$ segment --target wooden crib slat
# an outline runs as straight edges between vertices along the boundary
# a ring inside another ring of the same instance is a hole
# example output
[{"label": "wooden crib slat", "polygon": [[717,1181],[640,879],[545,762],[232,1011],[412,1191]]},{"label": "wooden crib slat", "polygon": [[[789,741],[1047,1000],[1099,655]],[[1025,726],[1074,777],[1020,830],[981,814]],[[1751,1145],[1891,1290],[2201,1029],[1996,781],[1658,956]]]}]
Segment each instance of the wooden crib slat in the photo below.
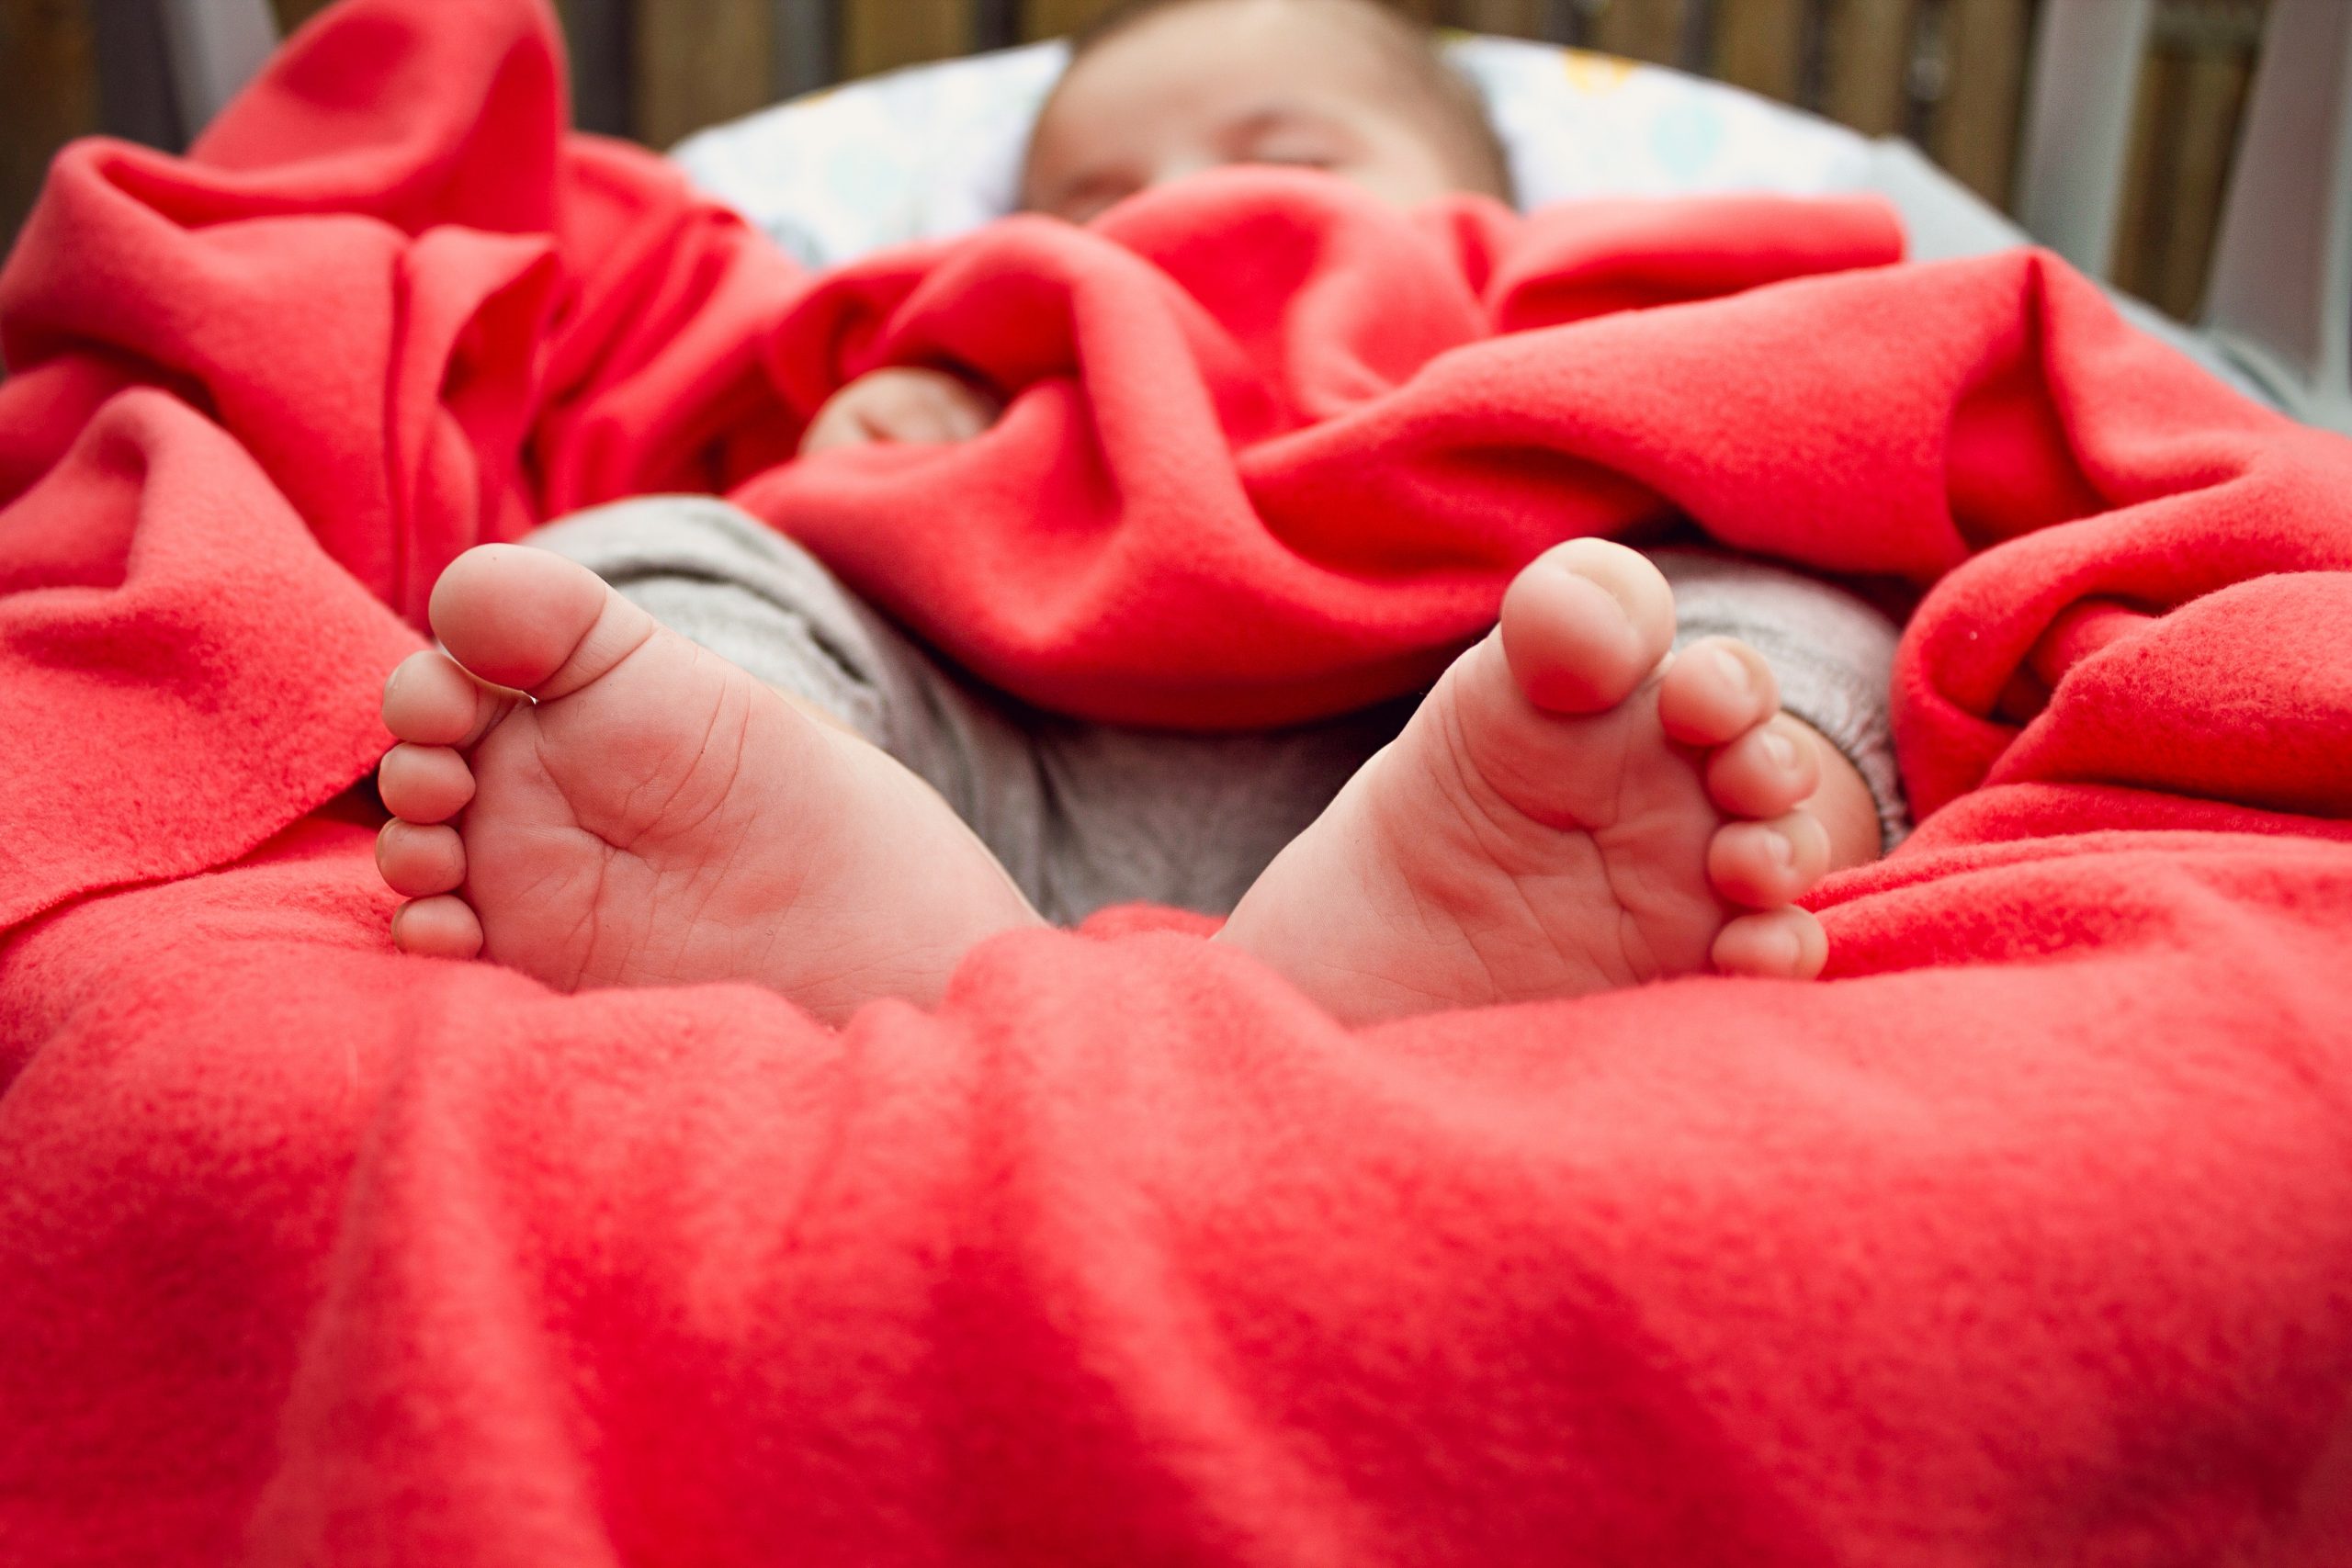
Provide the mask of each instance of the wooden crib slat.
[{"label": "wooden crib slat", "polygon": [[1806,0],[1719,0],[1714,21],[1714,73],[1723,80],[1787,103],[1799,103],[1802,97]]},{"label": "wooden crib slat", "polygon": [[2015,164],[2018,127],[2023,96],[2030,21],[2027,0],[1945,0],[1949,68],[1931,137],[1931,152],[1947,170],[1997,208],[2007,206]]},{"label": "wooden crib slat", "polygon": [[772,65],[775,51],[771,0],[641,0],[636,8],[632,55],[635,68],[632,118],[639,138],[662,149],[703,126],[752,112],[772,101]]},{"label": "wooden crib slat", "polygon": [[1608,53],[1668,65],[1682,65],[1693,18],[1700,14],[1690,0],[1608,0],[1591,18],[1589,33],[1591,47]]},{"label": "wooden crib slat", "polygon": [[980,51],[991,51],[1009,47],[1020,41],[1021,23],[1019,0],[972,0],[971,35],[972,48]]},{"label": "wooden crib slat", "polygon": [[1063,35],[1083,26],[1108,7],[1113,0],[1023,0],[1021,23],[1023,38],[1035,40]]},{"label": "wooden crib slat", "polygon": [[974,22],[969,0],[865,0],[846,6],[841,33],[843,74],[854,77],[909,64],[962,54],[971,48]]},{"label": "wooden crib slat", "polygon": [[2117,284],[2179,319],[2194,321],[2201,305],[2233,143],[2253,73],[2250,51],[2189,45],[2160,36],[2145,67],[2123,206],[2113,238],[2112,277]]},{"label": "wooden crib slat", "polygon": [[1453,5],[1441,8],[1444,23],[1472,31],[1532,38],[1541,35],[1546,19],[1544,0],[1456,0]]},{"label": "wooden crib slat", "polygon": [[631,97],[631,30],[628,0],[559,0],[559,13],[566,34],[570,58],[574,123],[583,130],[616,136],[629,136],[636,130]]},{"label": "wooden crib slat", "polygon": [[16,0],[0,6],[0,247],[6,246],[32,206],[52,152],[69,140],[99,129],[98,88],[91,26],[84,6],[65,0]]},{"label": "wooden crib slat", "polygon": [[1826,76],[1822,112],[1868,135],[1892,134],[1904,129],[1908,100],[1907,82],[1916,18],[1915,0],[1830,0],[1825,21]]}]

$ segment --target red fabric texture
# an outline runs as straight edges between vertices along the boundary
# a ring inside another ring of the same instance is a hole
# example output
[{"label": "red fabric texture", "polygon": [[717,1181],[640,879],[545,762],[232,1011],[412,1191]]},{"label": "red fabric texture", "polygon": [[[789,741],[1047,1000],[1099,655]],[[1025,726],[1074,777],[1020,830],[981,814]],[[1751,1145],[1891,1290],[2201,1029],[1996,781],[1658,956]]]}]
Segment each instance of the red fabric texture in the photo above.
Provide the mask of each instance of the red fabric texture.
[{"label": "red fabric texture", "polygon": [[[1513,217],[1470,202],[1404,219],[1302,175],[1237,175],[1141,200],[1084,233],[1028,220],[812,284],[641,152],[565,135],[552,20],[525,0],[357,0],[308,28],[186,161],[93,142],[62,156],[0,296],[0,1510],[8,1563],[2344,1563],[2352,1517],[2352,446],[2257,411],[2120,323],[2087,283],[2033,253],[1907,269],[1878,209],[1747,201]],[[1259,724],[1408,688],[1488,617],[1511,569],[1554,538],[1680,513],[1733,545],[1924,591],[1897,669],[1902,757],[1924,825],[1904,851],[1822,891],[1833,974],[1815,987],[1717,979],[1342,1032],[1267,972],[1150,910],[983,945],[934,1013],[879,1005],[834,1032],[750,986],[558,997],[507,971],[395,956],[364,829],[322,811],[381,747],[374,698],[448,558],[576,504],[657,488],[728,491],[803,538],[924,635],[1026,698],[1075,711],[1176,724]],[[783,461],[813,406],[845,378],[886,363],[952,364],[1011,397],[1003,424],[969,446]]]}]

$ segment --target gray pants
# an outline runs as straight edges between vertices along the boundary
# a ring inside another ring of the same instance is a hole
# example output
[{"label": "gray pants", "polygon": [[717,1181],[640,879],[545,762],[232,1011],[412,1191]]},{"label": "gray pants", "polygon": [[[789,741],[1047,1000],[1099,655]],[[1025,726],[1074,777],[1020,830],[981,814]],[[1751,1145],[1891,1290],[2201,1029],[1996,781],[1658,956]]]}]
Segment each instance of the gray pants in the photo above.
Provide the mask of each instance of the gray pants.
[{"label": "gray pants", "polygon": [[[1071,924],[1107,904],[1145,900],[1216,914],[1227,913],[1276,852],[1309,823],[1370,755],[1395,737],[1418,701],[1411,696],[1329,720],[1276,730],[1203,735],[1108,726],[1044,713],[957,673],[850,594],[799,546],[711,496],[664,496],[602,506],[541,530],[530,541],[585,564],[665,624],[770,683],[830,711],[929,783],[983,840],[1045,918]],[[1888,676],[1896,631],[1883,616],[1834,587],[1756,563],[1691,551],[1659,551],[1653,557],[1676,587],[1679,640],[1722,633],[1745,638],[1774,665],[1787,706],[1852,758],[1877,797],[1890,843],[1905,826],[1887,727]]]}]

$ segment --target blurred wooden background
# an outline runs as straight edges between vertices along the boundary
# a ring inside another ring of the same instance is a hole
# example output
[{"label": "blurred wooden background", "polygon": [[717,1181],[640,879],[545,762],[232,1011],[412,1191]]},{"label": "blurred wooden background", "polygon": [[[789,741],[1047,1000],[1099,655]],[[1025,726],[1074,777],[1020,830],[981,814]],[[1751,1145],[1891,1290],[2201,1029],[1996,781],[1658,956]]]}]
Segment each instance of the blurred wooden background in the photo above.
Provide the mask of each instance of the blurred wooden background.
[{"label": "blurred wooden background", "polygon": [[[2008,205],[2035,0],[1393,0],[1422,19],[1466,28],[1550,39],[1697,71],[1828,116],[1869,133],[1904,133],[1996,205]],[[701,126],[746,113],[793,91],[914,62],[1057,34],[1090,18],[1109,0],[559,0],[573,50],[582,124],[664,147]],[[2140,76],[2136,138],[2114,280],[2180,318],[2193,318],[2201,301],[2218,209],[2267,0],[2161,0],[2155,41]],[[121,31],[121,0],[0,0],[0,244],[13,236],[51,152],[66,140],[109,123],[138,125],[137,106],[103,101],[97,59]],[[272,0],[283,25],[299,25],[324,0]]]}]

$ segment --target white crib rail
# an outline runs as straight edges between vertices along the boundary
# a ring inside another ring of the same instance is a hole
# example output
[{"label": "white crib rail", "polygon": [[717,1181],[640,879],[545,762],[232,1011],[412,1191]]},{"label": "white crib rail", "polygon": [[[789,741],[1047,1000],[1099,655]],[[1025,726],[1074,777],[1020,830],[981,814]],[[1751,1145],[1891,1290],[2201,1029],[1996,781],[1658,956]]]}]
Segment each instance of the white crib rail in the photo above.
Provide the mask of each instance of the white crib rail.
[{"label": "white crib rail", "polygon": [[2109,276],[2123,195],[2140,72],[2121,63],[2143,60],[2155,18],[2155,0],[2046,0],[2036,27],[2017,183],[2018,221],[2040,241],[2093,276]]},{"label": "white crib rail", "polygon": [[277,26],[268,0],[159,0],[156,10],[167,58],[175,123],[189,139],[216,115],[261,66],[278,41]]},{"label": "white crib rail", "polygon": [[2301,419],[2352,434],[2352,5],[2344,0],[2274,0],[2220,229],[2205,326],[2217,341]]}]

